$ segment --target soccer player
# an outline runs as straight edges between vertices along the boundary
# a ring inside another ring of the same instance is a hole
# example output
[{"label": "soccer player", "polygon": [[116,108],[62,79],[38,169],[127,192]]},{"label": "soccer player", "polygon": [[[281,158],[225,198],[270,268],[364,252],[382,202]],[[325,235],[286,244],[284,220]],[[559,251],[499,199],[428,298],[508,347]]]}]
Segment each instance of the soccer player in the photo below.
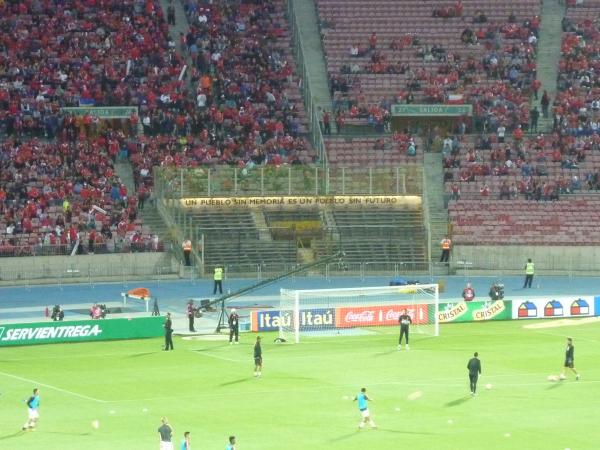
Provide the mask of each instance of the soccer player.
[{"label": "soccer player", "polygon": [[399,315],[400,330],[399,343],[397,349],[401,351],[402,338],[405,337],[406,344],[404,349],[409,350],[409,327],[412,322],[411,318],[406,312],[406,310],[402,310],[400,317]]},{"label": "soccer player", "polygon": [[579,380],[580,376],[574,366],[574,347],[572,343],[572,338],[567,338],[567,345],[565,355],[565,359],[564,366],[561,373],[560,378],[562,380],[566,379],[565,373],[565,369],[570,369],[574,372],[576,376],[576,380]]},{"label": "soccer player", "polygon": [[374,429],[377,428],[373,420],[370,415],[367,402],[373,400],[367,396],[366,392],[366,388],[363,387],[358,395],[355,396],[354,401],[358,401],[358,407],[362,418],[359,424],[358,428],[360,429],[364,428],[365,424],[369,423],[370,427]]},{"label": "soccer player", "polygon": [[191,432],[188,431],[184,432],[184,436],[181,442],[180,450],[191,450],[190,433]]},{"label": "soccer player", "polygon": [[226,450],[235,450],[236,439],[235,436],[229,436],[229,442],[226,446]]},{"label": "soccer player", "polygon": [[256,342],[254,346],[254,361],[255,365],[254,374],[255,377],[260,377],[262,374],[262,356],[261,341],[261,337],[257,336]]},{"label": "soccer player", "polygon": [[469,372],[470,388],[471,395],[476,395],[476,389],[478,377],[481,373],[481,363],[478,357],[478,352],[475,352],[473,357],[468,361],[467,368]]},{"label": "soccer player", "polygon": [[235,308],[233,308],[229,317],[229,330],[230,328],[229,344],[232,345],[233,343],[233,339],[235,336],[235,343],[239,345],[239,316]]},{"label": "soccer player", "polygon": [[39,418],[39,412],[40,400],[39,389],[36,387],[33,391],[33,395],[28,399],[26,403],[28,408],[28,420],[22,428],[23,431],[30,430],[34,430],[36,425]]},{"label": "soccer player", "polygon": [[161,425],[158,429],[160,447],[158,448],[161,450],[173,450],[173,446],[172,439],[173,430],[169,423],[167,417],[161,417]]}]

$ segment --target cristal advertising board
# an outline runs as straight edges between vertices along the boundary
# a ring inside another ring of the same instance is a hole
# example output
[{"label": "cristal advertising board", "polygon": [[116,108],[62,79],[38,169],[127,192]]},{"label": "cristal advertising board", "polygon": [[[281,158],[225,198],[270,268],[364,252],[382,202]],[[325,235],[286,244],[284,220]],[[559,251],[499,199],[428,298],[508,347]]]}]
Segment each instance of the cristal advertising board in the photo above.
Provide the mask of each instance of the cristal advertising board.
[{"label": "cristal advertising board", "polygon": [[0,325],[0,346],[30,345],[51,343],[93,341],[155,337],[163,335],[163,328],[164,318],[160,317],[140,317],[142,318],[68,321],[10,324]]},{"label": "cristal advertising board", "polygon": [[[262,311],[253,311],[251,317],[251,331],[272,331],[279,330],[280,324],[287,328],[293,328],[293,311],[283,311],[283,314],[278,310],[266,310]],[[314,308],[308,309],[300,310],[300,330],[309,329],[313,330],[322,329],[335,328],[336,308]]]},{"label": "cristal advertising board", "polygon": [[512,319],[549,318],[580,317],[594,316],[595,302],[593,296],[562,296],[560,297],[532,297],[512,300]]},{"label": "cristal advertising board", "polygon": [[510,300],[498,300],[496,301],[477,301],[467,302],[463,301],[443,303],[439,304],[439,310],[438,317],[440,323],[461,322],[496,320],[507,320],[512,318],[512,309]]}]

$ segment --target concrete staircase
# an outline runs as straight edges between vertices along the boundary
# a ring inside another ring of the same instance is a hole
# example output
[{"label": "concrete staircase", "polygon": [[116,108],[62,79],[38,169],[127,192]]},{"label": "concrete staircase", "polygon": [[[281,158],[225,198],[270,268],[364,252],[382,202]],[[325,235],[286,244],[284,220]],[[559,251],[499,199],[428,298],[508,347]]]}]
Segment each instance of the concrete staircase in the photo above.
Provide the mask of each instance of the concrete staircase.
[{"label": "concrete staircase", "polygon": [[192,86],[191,82],[191,78],[189,75],[193,66],[192,61],[188,52],[182,52],[180,45],[180,34],[186,35],[189,29],[189,24],[186,17],[182,2],[178,0],[160,0],[161,5],[165,19],[167,19],[167,9],[170,4],[173,5],[175,12],[175,25],[169,25],[169,34],[175,43],[176,45],[176,51],[184,60],[188,67],[186,72],[185,79],[187,79],[187,85],[191,96],[195,91],[195,86]]},{"label": "concrete staircase", "polygon": [[115,166],[115,173],[118,175],[122,182],[127,188],[129,196],[136,195],[135,185],[133,173],[133,169],[129,161],[125,159],[117,159]]},{"label": "concrete staircase", "polygon": [[440,242],[448,232],[448,215],[444,200],[445,192],[444,193],[442,153],[425,153],[424,160],[425,182],[427,186],[426,193],[426,202],[427,206],[426,217],[428,215],[430,231],[430,241],[429,245],[431,250],[430,259],[433,263],[439,261],[441,254]]},{"label": "concrete staircase", "polygon": [[[564,15],[564,5],[560,5],[558,1],[543,1],[541,23],[539,32],[537,62],[537,74],[542,86],[540,90],[539,100],[533,100],[533,106],[537,106],[541,112],[540,102],[542,93],[545,89],[550,97],[551,103],[556,98],[557,86],[558,66],[561,54],[560,51],[562,31],[561,28],[561,22]],[[539,131],[548,131],[552,130],[553,120],[550,107],[549,118],[544,118],[541,114],[538,124]]]},{"label": "concrete staircase", "polygon": [[257,227],[259,234],[259,240],[264,241],[273,241],[270,231],[268,230],[268,226],[264,215],[261,210],[252,210],[251,214],[255,225]]},{"label": "concrete staircase", "polygon": [[[300,38],[304,50],[305,64],[311,91],[311,97],[316,106],[321,108],[321,111],[326,110],[331,111],[332,101],[330,94],[324,53],[320,35],[319,20],[317,14],[316,5],[314,0],[287,0],[293,4],[297,19],[300,24],[299,31]],[[335,122],[332,117],[331,123],[332,133],[336,133],[335,126]],[[296,54],[296,61],[301,60]],[[310,115],[310,109],[306,112]],[[293,28],[294,24],[289,24]],[[302,81],[306,84],[306,79]]]}]

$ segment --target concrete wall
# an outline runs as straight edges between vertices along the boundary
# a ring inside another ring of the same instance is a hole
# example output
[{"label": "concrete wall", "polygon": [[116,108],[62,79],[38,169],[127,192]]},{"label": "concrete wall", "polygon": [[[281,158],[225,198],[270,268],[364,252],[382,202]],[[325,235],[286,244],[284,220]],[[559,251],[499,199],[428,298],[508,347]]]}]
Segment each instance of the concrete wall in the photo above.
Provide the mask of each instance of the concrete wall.
[{"label": "concrete wall", "polygon": [[119,253],[117,254],[106,254],[62,256],[8,257],[0,258],[0,285],[34,283],[73,283],[95,281],[116,281],[156,277],[164,277],[177,275],[179,270],[179,263],[172,259],[170,253]]},{"label": "concrete wall", "polygon": [[497,246],[477,246],[455,245],[452,251],[452,266],[459,275],[467,271],[473,274],[486,274],[491,275],[495,272],[506,274],[524,274],[524,265],[530,257],[535,265],[536,273],[542,275],[596,275],[600,273],[600,247],[594,246],[521,246],[517,245]]}]

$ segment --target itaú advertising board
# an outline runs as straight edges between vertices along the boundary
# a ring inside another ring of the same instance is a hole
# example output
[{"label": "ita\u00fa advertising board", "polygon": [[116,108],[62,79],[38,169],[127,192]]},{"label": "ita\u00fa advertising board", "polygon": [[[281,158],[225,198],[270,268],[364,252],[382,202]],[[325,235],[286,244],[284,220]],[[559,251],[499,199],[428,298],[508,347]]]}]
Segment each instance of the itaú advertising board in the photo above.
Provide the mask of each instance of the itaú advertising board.
[{"label": "ita\u00fa advertising board", "polygon": [[558,297],[534,297],[518,299],[513,299],[512,304],[512,315],[513,319],[552,318],[579,317],[585,317],[594,316],[594,308],[595,304],[593,296],[562,296]]},{"label": "ita\u00fa advertising board", "polygon": [[[280,311],[278,310],[268,310],[264,311],[253,311],[251,315],[251,331],[276,331],[281,327],[290,329],[294,327],[293,315],[293,311],[289,310]],[[314,308],[310,309],[304,309],[300,310],[300,317],[299,324],[301,330],[317,330],[330,329],[335,327],[335,308]]]},{"label": "ita\u00fa advertising board", "polygon": [[428,316],[430,305],[433,309],[433,305],[421,304],[412,304],[410,305],[379,305],[348,307],[340,307],[336,309],[335,323],[337,328],[367,327],[374,326],[397,326],[399,317],[404,310],[411,317],[413,324],[424,324],[429,322]]}]

